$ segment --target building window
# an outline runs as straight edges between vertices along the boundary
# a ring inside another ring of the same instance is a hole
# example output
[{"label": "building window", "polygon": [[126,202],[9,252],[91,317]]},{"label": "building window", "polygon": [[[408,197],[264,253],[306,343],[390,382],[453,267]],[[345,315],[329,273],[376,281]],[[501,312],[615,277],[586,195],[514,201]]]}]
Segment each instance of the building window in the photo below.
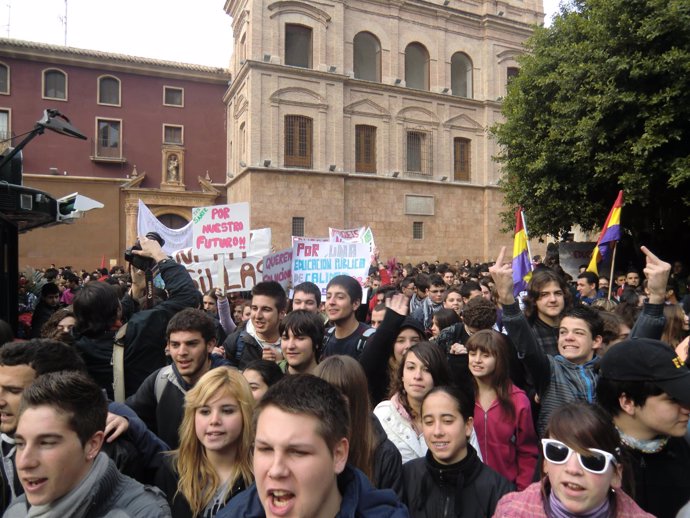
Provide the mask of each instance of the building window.
[{"label": "building window", "polygon": [[292,236],[303,237],[305,236],[305,221],[304,217],[292,217]]},{"label": "building window", "polygon": [[306,68],[312,68],[312,29],[301,25],[291,24],[286,24],[285,29],[285,64],[288,65]]},{"label": "building window", "polygon": [[122,154],[121,143],[122,143],[121,134],[121,121],[117,120],[103,119],[97,119],[97,143],[96,156],[100,158],[121,158]]},{"label": "building window", "polygon": [[357,125],[355,128],[356,132],[355,139],[355,168],[356,172],[369,173],[376,173],[376,127],[365,125]]},{"label": "building window", "polygon": [[406,136],[406,172],[421,175],[430,176],[432,173],[431,144],[431,135],[421,131],[407,131]]},{"label": "building window", "polygon": [[65,73],[59,70],[53,69],[43,71],[43,97],[45,98],[57,100],[67,100],[67,77]]},{"label": "building window", "polygon": [[451,58],[451,87],[453,95],[468,98],[472,98],[472,73],[473,69],[472,62],[468,56],[461,52],[456,52]]},{"label": "building window", "polygon": [[243,34],[240,40],[239,47],[238,45],[238,49],[239,65],[243,64],[246,60],[246,34]]},{"label": "building window", "polygon": [[454,138],[454,181],[470,181],[471,177],[471,140],[464,138]]},{"label": "building window", "polygon": [[246,126],[245,122],[242,122],[239,127],[239,161],[246,161]]},{"label": "building window", "polygon": [[429,55],[427,49],[420,43],[415,42],[409,44],[405,50],[405,78],[406,86],[410,88],[429,90]]},{"label": "building window", "polygon": [[0,152],[4,152],[11,144],[10,112],[8,109],[0,109]]},{"label": "building window", "polygon": [[312,119],[307,117],[294,115],[287,115],[285,118],[285,167],[312,168]]},{"label": "building window", "polygon": [[120,106],[120,80],[111,76],[106,76],[98,79],[98,104]]},{"label": "building window", "polygon": [[519,71],[520,71],[519,67],[507,67],[507,83],[509,83],[515,78],[519,75]]},{"label": "building window", "polygon": [[10,94],[10,74],[9,67],[1,62],[0,65],[0,94]]},{"label": "building window", "polygon": [[355,78],[379,82],[381,81],[381,47],[378,39],[372,34],[368,32],[360,32],[354,38],[353,52],[354,74]]},{"label": "building window", "polygon": [[183,126],[175,125],[171,125],[163,124],[163,143],[170,144],[183,145],[184,141],[184,135]]},{"label": "building window", "polygon": [[164,86],[164,105],[168,106],[183,107],[184,105],[184,90],[183,88]]},{"label": "building window", "polygon": [[412,237],[415,240],[422,240],[424,236],[423,227],[423,222],[413,222]]}]

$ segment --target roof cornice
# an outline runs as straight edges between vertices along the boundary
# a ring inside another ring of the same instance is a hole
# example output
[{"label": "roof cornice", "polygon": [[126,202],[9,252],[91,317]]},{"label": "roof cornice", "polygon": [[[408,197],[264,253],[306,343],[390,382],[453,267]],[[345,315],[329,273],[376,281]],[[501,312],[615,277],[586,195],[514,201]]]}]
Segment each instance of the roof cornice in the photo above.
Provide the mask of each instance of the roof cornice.
[{"label": "roof cornice", "polygon": [[68,64],[88,68],[108,69],[113,71],[117,71],[154,76],[175,77],[185,79],[227,83],[231,76],[229,69],[149,58],[50,44],[29,41],[4,38],[0,38],[0,56],[52,63]]}]

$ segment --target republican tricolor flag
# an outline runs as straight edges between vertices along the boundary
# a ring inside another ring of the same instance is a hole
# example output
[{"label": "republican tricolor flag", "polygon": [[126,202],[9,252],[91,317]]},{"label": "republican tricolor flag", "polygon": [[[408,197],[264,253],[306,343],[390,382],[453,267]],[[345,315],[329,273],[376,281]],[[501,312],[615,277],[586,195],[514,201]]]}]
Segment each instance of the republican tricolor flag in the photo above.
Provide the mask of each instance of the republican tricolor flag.
[{"label": "republican tricolor flag", "polygon": [[599,239],[592,253],[591,260],[586,270],[592,272],[598,275],[598,264],[608,258],[612,249],[612,244],[620,240],[621,234],[620,219],[623,200],[623,191],[621,190],[618,194],[617,198],[605,222]]},{"label": "republican tricolor flag", "polygon": [[516,209],[516,219],[513,254],[512,264],[514,291],[514,296],[517,297],[519,293],[526,290],[532,275],[532,268],[531,255],[529,251],[527,229],[525,223],[524,214],[521,208]]}]

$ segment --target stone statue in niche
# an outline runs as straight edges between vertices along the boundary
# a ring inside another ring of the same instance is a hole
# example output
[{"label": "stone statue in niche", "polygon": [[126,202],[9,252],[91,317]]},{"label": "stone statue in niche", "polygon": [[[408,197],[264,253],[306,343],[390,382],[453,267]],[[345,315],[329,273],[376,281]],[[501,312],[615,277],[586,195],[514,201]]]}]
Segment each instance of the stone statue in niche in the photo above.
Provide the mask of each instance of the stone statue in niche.
[{"label": "stone statue in niche", "polygon": [[170,154],[168,158],[167,171],[167,181],[170,182],[175,183],[179,182],[179,168],[180,166],[178,156],[175,154]]}]

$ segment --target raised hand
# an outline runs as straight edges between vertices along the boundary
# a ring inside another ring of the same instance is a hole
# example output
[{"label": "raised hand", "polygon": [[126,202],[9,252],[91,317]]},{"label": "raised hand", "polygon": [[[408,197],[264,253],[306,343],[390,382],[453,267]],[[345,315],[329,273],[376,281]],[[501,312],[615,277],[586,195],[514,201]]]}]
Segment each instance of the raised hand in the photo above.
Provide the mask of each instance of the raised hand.
[{"label": "raised hand", "polygon": [[644,270],[644,274],[647,280],[647,285],[649,292],[649,302],[655,304],[660,304],[664,303],[665,299],[667,283],[671,269],[671,265],[663,261],[654,254],[646,247],[642,245],[641,250],[646,255],[646,264]]},{"label": "raised hand", "polygon": [[515,302],[513,294],[513,276],[512,263],[504,260],[507,247],[503,246],[496,260],[495,264],[490,267],[489,271],[494,281],[499,298],[499,302],[502,304],[511,304]]},{"label": "raised hand", "polygon": [[401,293],[396,293],[386,301],[385,304],[387,308],[401,315],[406,316],[409,311],[409,297]]}]

